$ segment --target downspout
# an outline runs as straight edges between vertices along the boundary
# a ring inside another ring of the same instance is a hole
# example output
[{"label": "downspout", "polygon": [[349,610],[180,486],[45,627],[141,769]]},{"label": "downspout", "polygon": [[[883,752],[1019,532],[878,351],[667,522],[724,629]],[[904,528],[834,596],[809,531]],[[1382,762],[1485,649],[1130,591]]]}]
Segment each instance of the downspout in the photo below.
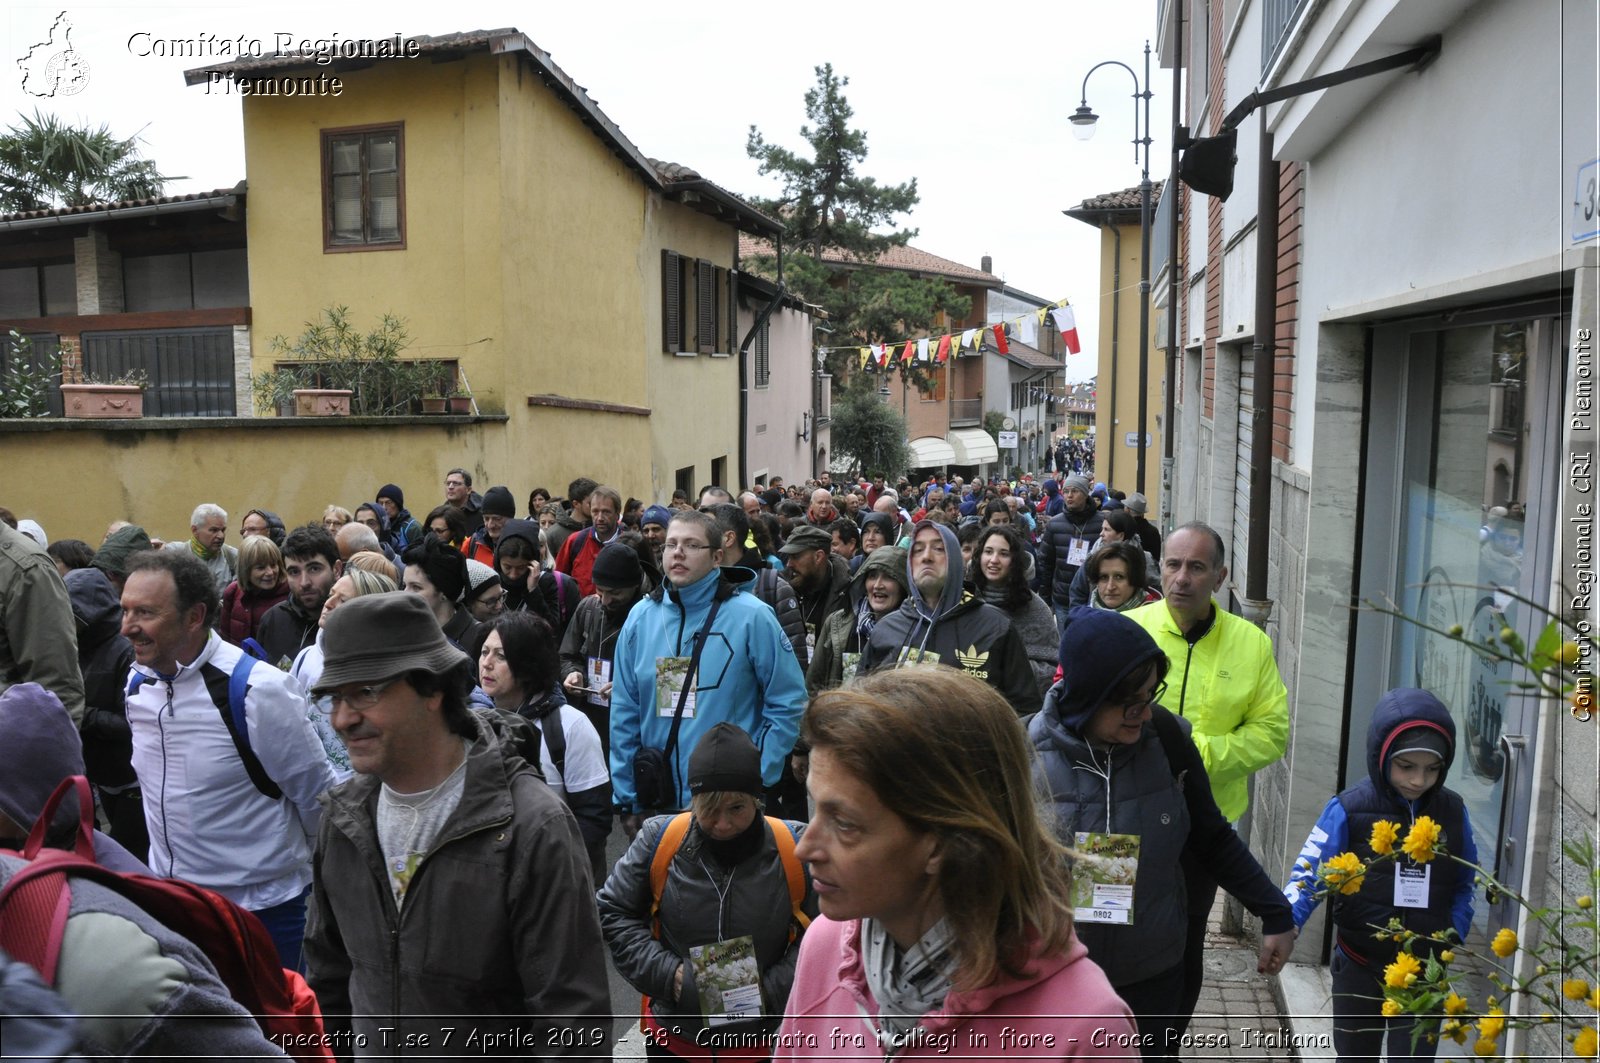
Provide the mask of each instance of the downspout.
[{"label": "downspout", "polygon": [[1110,227],[1114,240],[1114,260],[1112,302],[1112,326],[1111,339],[1112,349],[1110,391],[1112,431],[1110,440],[1096,440],[1096,454],[1103,448],[1108,457],[1106,470],[1103,475],[1096,470],[1096,477],[1109,485],[1115,485],[1114,473],[1116,449],[1117,385],[1119,360],[1121,244],[1121,226],[1113,222]]},{"label": "downspout", "polygon": [[1274,605],[1267,593],[1272,479],[1273,409],[1276,392],[1275,368],[1279,224],[1279,165],[1273,157],[1274,137],[1267,125],[1266,110],[1259,112],[1259,147],[1254,310],[1252,444],[1247,542],[1248,552],[1245,597],[1242,607],[1245,618],[1265,629]]},{"label": "downspout", "polygon": [[741,343],[739,354],[739,393],[738,458],[739,486],[741,490],[749,486],[748,451],[749,398],[750,382],[749,352],[752,342],[761,329],[766,325],[786,294],[782,281],[782,246],[780,233],[776,240],[777,262],[777,275],[776,290],[772,298],[757,315],[755,321]]},{"label": "downspout", "polygon": [[1162,487],[1160,506],[1160,527],[1163,536],[1169,535],[1174,527],[1172,500],[1175,438],[1177,433],[1175,422],[1175,389],[1179,335],[1180,297],[1186,295],[1180,286],[1179,234],[1181,193],[1178,182],[1181,149],[1188,139],[1188,130],[1182,123],[1182,84],[1185,0],[1174,0],[1176,21],[1174,59],[1172,79],[1172,123],[1173,133],[1169,174],[1163,186],[1163,195],[1173,195],[1170,212],[1171,228],[1169,235],[1167,348],[1165,354],[1165,385],[1163,426]]}]

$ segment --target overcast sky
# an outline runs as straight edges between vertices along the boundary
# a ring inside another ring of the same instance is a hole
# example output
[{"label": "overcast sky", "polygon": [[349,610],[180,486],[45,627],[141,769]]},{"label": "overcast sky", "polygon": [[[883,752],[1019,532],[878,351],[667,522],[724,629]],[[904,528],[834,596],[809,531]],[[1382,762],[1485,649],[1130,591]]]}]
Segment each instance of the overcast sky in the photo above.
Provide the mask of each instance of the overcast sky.
[{"label": "overcast sky", "polygon": [[[645,154],[687,165],[737,193],[771,193],[775,186],[744,153],[752,123],[770,139],[803,150],[804,93],[815,82],[814,67],[829,61],[849,82],[846,93],[870,149],[864,171],[884,183],[916,178],[922,202],[902,224],[919,230],[914,246],[975,268],[988,253],[995,273],[1033,295],[1074,302],[1085,353],[1069,360],[1068,379],[1088,379],[1097,347],[1098,232],[1060,213],[1088,197],[1139,183],[1133,144],[1134,80],[1120,69],[1102,68],[1089,84],[1089,103],[1103,118],[1092,141],[1078,143],[1067,124],[1090,66],[1114,58],[1142,71],[1144,39],[1153,32],[1155,3],[1019,0],[996,7],[823,0],[797,5],[757,5],[711,0],[692,5],[629,3],[329,3],[320,7],[227,2],[150,5],[95,3],[66,6],[74,49],[88,65],[89,81],[80,93],[43,100],[24,93],[14,61],[47,36],[62,7],[8,3],[4,15],[10,75],[1,78],[7,123],[36,108],[76,121],[108,122],[119,135],[142,129],[147,151],[165,173],[186,175],[169,193],[225,188],[245,177],[239,99],[185,86],[182,70],[231,57],[202,38],[246,38],[270,53],[280,39],[372,38],[515,26],[548,52]],[[1167,171],[1170,71],[1154,68],[1152,180]],[[189,57],[146,54],[175,39],[192,50]]]}]

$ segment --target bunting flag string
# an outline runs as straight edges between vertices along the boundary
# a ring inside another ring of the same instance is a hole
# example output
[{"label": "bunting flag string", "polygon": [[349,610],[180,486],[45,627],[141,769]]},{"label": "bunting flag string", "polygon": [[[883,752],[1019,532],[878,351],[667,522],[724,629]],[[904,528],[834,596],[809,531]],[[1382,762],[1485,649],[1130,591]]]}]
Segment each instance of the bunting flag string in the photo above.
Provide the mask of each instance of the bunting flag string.
[{"label": "bunting flag string", "polygon": [[[904,367],[914,364],[946,364],[950,358],[979,355],[991,345],[1002,355],[1009,354],[1011,340],[1030,346],[1038,344],[1040,331],[1049,322],[1058,331],[1069,354],[1076,355],[1082,352],[1072,307],[1065,298],[1056,303],[1030,312],[1018,318],[933,336],[918,337],[854,347],[860,369],[892,371],[896,366]],[[825,354],[840,348],[823,348]]]}]

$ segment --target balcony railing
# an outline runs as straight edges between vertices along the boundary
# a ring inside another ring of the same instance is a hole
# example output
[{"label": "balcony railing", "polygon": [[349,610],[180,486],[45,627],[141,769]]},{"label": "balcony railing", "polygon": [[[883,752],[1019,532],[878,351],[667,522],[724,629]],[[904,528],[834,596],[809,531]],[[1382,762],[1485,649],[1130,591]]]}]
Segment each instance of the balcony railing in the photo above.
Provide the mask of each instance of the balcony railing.
[{"label": "balcony railing", "polygon": [[1263,76],[1269,68],[1288,33],[1296,15],[1307,0],[1266,0],[1262,9],[1262,30],[1261,39]]},{"label": "balcony railing", "polygon": [[983,402],[982,398],[956,399],[952,398],[949,403],[949,421],[951,426],[957,426],[976,425],[982,422]]}]

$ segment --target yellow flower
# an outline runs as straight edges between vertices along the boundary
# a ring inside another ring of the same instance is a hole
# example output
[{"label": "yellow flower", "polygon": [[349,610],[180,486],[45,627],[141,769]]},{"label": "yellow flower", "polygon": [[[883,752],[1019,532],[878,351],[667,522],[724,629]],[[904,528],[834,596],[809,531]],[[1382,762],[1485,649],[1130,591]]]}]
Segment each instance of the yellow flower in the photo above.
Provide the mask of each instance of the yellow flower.
[{"label": "yellow flower", "polygon": [[1475,1044],[1473,1050],[1475,1054],[1480,1057],[1492,1057],[1496,1055],[1497,1050],[1497,1046],[1494,1040],[1487,1038],[1480,1038]]},{"label": "yellow flower", "polygon": [[1391,853],[1399,836],[1399,830],[1398,825],[1390,821],[1380,820],[1374,824],[1369,841],[1370,848],[1377,854],[1384,855]]},{"label": "yellow flower", "polygon": [[1446,949],[1440,952],[1437,957],[1441,963],[1447,964],[1453,962],[1455,955],[1452,950]]},{"label": "yellow flower", "polygon": [[1589,987],[1586,981],[1581,979],[1569,979],[1562,982],[1562,992],[1564,997],[1569,1000],[1578,1001],[1585,1000],[1589,994]]},{"label": "yellow flower", "polygon": [[1491,941],[1491,949],[1495,955],[1503,959],[1511,956],[1518,946],[1518,939],[1516,933],[1509,928],[1502,928]]},{"label": "yellow flower", "polygon": [[1407,953],[1402,953],[1397,956],[1396,960],[1385,968],[1385,985],[1394,988],[1405,988],[1414,983],[1422,968],[1421,963],[1413,956]]},{"label": "yellow flower", "polygon": [[1505,1021],[1503,1009],[1494,1006],[1479,1022],[1479,1033],[1481,1038],[1493,1040],[1499,1036],[1504,1029]]},{"label": "yellow flower", "polygon": [[1445,1023],[1441,1029],[1441,1033],[1447,1035],[1458,1044],[1465,1044],[1467,1038],[1472,1032],[1472,1024],[1463,1024],[1455,1020],[1450,1020]]},{"label": "yellow flower", "polygon": [[1588,999],[1589,1006],[1597,1011],[1600,1011],[1600,984],[1597,984]]},{"label": "yellow flower", "polygon": [[1573,1042],[1573,1049],[1576,1056],[1583,1058],[1595,1058],[1597,1051],[1597,1032],[1594,1027],[1586,1026],[1579,1031]]},{"label": "yellow flower", "polygon": [[1444,1000],[1443,1005],[1445,1013],[1452,1016],[1461,1015],[1467,1010],[1468,1003],[1464,998],[1452,991]]},{"label": "yellow flower", "polygon": [[1581,895],[1576,900],[1577,907],[1583,910],[1588,910],[1593,907],[1594,901],[1592,895]]},{"label": "yellow flower", "polygon": [[1390,999],[1386,999],[1383,1003],[1381,1009],[1382,1015],[1386,1017],[1395,1017],[1401,1014],[1403,1009],[1397,1001]]},{"label": "yellow flower", "polygon": [[1337,888],[1343,895],[1353,895],[1360,890],[1364,877],[1364,869],[1358,856],[1351,851],[1336,855],[1323,863],[1320,874],[1330,888]]},{"label": "yellow flower", "polygon": [[1402,849],[1408,857],[1419,863],[1425,863],[1433,859],[1441,830],[1440,825],[1431,818],[1424,816],[1418,818],[1409,831],[1402,845]]}]

